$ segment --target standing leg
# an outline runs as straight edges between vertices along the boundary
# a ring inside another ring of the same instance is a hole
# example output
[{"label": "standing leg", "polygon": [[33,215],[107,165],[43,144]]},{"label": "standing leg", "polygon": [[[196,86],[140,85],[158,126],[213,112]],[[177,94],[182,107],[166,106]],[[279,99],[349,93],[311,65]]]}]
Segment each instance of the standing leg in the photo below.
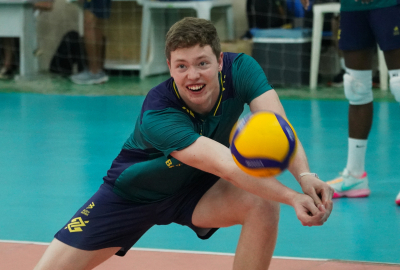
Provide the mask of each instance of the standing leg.
[{"label": "standing leg", "polygon": [[[365,104],[356,105],[352,105],[350,100],[349,113],[349,137],[356,139],[367,139],[372,125],[373,107],[372,102]],[[352,69],[352,70],[368,72],[372,70],[372,58],[373,54],[372,50],[368,49],[367,50],[357,51],[344,51],[343,53],[345,61],[346,68]]]},{"label": "standing leg", "polygon": [[121,248],[115,247],[92,251],[81,250],[70,246],[63,243],[56,239],[54,239],[51,243],[38,263],[34,269],[35,270],[42,270],[65,269],[77,270],[92,269],[108,259],[113,255]]},{"label": "standing leg", "polygon": [[372,59],[373,53],[372,49],[366,49],[355,51],[343,51],[346,68],[346,73],[343,77],[345,94],[350,103],[349,107],[348,120],[349,131],[347,164],[342,176],[328,183],[335,189],[334,198],[343,197],[367,197],[370,193],[367,175],[365,171],[365,160],[368,136],[371,129],[373,116],[372,73]]},{"label": "standing leg", "polygon": [[[346,168],[350,171],[353,176],[357,177],[361,177],[365,170],[365,156],[368,136],[372,125],[373,111],[373,103],[362,96],[362,100],[359,101],[355,99],[350,98],[349,113],[348,117],[349,123],[349,154]],[[347,71],[354,80],[347,84],[345,84],[345,92],[358,91],[354,89],[359,87],[359,92],[372,93],[372,61],[373,51],[368,49],[367,50],[357,51],[343,51]],[[346,89],[351,87],[353,89]]]},{"label": "standing leg", "polygon": [[84,29],[85,27],[84,41],[87,54],[88,66],[91,73],[95,74],[101,71],[103,67],[102,65],[103,59],[102,61],[103,53],[102,49],[103,47],[103,20],[98,18],[89,10],[84,10]]},{"label": "standing leg", "polygon": [[207,228],[224,227],[241,224],[242,228],[235,256],[233,269],[250,269],[255,270],[268,269],[276,243],[279,217],[279,204],[271,201],[267,201],[236,187],[230,183],[224,180],[219,180],[201,199],[195,209],[192,219],[193,224],[199,227]]},{"label": "standing leg", "polygon": [[389,71],[390,79],[389,86],[390,84],[390,89],[396,100],[396,101],[400,103],[400,49],[394,49],[396,50],[385,51],[384,54],[386,63]]},{"label": "standing leg", "polygon": [[[395,98],[396,101],[400,103],[400,49],[396,49],[394,50],[386,51],[384,52],[385,58],[386,63],[389,71],[390,81],[389,80],[390,89]],[[400,192],[399,192],[395,200],[396,204],[400,205]]]},{"label": "standing leg", "polygon": [[10,79],[12,75],[12,66],[14,58],[14,52],[16,44],[15,43],[15,38],[1,38],[1,42],[3,46],[4,50],[4,61],[3,66],[0,70],[0,79]]},{"label": "standing leg", "polygon": [[339,42],[338,37],[339,39],[339,34],[340,16],[333,16],[331,20],[332,36],[332,42],[335,49],[336,49],[340,64],[340,69],[339,73],[335,75],[332,79],[331,84],[331,86],[336,87],[342,87],[343,85],[343,76],[345,72],[345,66],[343,54],[338,45]]},{"label": "standing leg", "polygon": [[104,58],[104,41],[103,28],[104,20],[97,17],[90,9],[84,9],[84,43],[87,55],[87,62],[89,71],[85,71],[71,76],[71,80],[75,83],[80,84],[98,84],[103,83],[108,81],[108,77],[103,70]]},{"label": "standing leg", "polygon": [[15,47],[15,42],[14,38],[4,38],[3,42],[4,46],[4,67],[8,69],[10,69],[13,63],[13,58]]}]

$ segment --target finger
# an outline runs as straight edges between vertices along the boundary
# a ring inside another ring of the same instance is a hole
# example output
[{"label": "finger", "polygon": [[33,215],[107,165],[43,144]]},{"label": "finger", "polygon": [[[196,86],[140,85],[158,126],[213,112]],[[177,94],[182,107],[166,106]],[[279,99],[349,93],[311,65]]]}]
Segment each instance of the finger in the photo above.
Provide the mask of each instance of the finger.
[{"label": "finger", "polygon": [[311,216],[315,216],[319,214],[320,212],[319,208],[321,204],[317,207],[314,203],[312,203],[310,202],[309,204],[305,205],[305,207],[311,215]]},{"label": "finger", "polygon": [[328,218],[330,215],[330,211],[326,209],[324,205],[322,204],[320,208],[319,206],[319,209],[323,214],[321,218],[322,223],[326,222]]},{"label": "finger", "polygon": [[321,200],[324,205],[329,199],[329,190],[324,188],[323,190],[322,188],[321,195]]},{"label": "finger", "polygon": [[331,211],[333,206],[332,198],[333,196],[334,190],[330,187],[327,189],[323,189],[321,193],[322,195],[322,202],[325,207],[328,211]]},{"label": "finger", "polygon": [[324,224],[323,216],[322,214],[318,214],[318,215],[310,217],[309,216],[306,220],[305,218],[303,225],[306,226],[320,226]]},{"label": "finger", "polygon": [[308,194],[313,200],[316,207],[320,207],[318,206],[322,204],[320,197],[317,194],[315,190],[316,189],[312,189],[312,191]]},{"label": "finger", "polygon": [[321,211],[316,215],[312,217],[313,226],[319,226],[323,225],[326,221],[329,215],[328,214],[325,209],[323,205],[321,205],[322,207]]},{"label": "finger", "polygon": [[331,212],[333,208],[333,204],[332,200],[328,200],[324,203],[325,209],[330,212]]},{"label": "finger", "polygon": [[321,196],[322,204],[326,207],[324,208],[328,208],[329,204],[333,203],[332,202],[333,193],[333,189],[332,191],[330,187],[329,189],[323,189],[321,192]]},{"label": "finger", "polygon": [[312,217],[308,211],[305,209],[307,211],[305,211],[302,213],[298,215],[298,218],[301,222],[303,226],[312,226],[313,223],[312,218]]},{"label": "finger", "polygon": [[[308,204],[308,206],[304,205],[297,209],[296,213],[298,218],[301,222],[303,226],[312,226],[313,222],[313,216],[317,214],[315,213],[318,213],[318,210],[312,202],[310,201]],[[313,208],[315,208],[316,211],[315,212]]]}]

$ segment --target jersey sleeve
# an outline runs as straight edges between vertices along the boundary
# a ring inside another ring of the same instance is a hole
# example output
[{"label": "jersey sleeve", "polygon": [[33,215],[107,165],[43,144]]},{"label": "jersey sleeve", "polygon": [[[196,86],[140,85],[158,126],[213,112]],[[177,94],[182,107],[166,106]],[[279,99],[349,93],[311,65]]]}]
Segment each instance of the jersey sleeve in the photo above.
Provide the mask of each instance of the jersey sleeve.
[{"label": "jersey sleeve", "polygon": [[140,130],[146,140],[158,150],[163,152],[165,156],[169,157],[170,153],[177,150],[181,150],[187,147],[197,140],[201,135],[195,132],[193,122],[188,118],[191,117],[177,110],[172,108],[156,111],[147,111],[143,114],[142,121],[140,125]]},{"label": "jersey sleeve", "polygon": [[243,102],[248,104],[254,99],[269,90],[274,88],[269,84],[266,76],[260,65],[258,63],[254,58],[245,54],[239,54],[234,60],[232,66],[232,74],[235,91],[238,96]]}]

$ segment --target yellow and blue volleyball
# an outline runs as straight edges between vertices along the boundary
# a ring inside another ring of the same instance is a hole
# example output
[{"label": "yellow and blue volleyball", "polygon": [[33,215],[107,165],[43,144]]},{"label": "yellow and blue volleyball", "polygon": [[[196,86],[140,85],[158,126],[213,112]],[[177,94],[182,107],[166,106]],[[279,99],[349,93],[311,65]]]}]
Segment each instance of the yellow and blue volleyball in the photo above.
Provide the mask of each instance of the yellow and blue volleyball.
[{"label": "yellow and blue volleyball", "polygon": [[295,154],[297,146],[296,132],[288,121],[278,114],[267,111],[259,111],[261,112],[252,113],[239,120],[232,130],[230,138],[230,147],[233,158],[239,168],[248,174],[257,177],[269,177],[277,175],[287,169]]}]

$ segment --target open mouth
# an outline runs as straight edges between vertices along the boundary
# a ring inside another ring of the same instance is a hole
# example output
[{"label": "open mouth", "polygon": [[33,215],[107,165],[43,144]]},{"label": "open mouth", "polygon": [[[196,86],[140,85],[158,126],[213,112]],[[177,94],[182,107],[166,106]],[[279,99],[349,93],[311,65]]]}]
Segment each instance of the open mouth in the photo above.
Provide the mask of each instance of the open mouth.
[{"label": "open mouth", "polygon": [[188,89],[192,91],[196,91],[194,92],[202,90],[205,86],[205,84],[201,85],[195,85],[187,86]]}]

